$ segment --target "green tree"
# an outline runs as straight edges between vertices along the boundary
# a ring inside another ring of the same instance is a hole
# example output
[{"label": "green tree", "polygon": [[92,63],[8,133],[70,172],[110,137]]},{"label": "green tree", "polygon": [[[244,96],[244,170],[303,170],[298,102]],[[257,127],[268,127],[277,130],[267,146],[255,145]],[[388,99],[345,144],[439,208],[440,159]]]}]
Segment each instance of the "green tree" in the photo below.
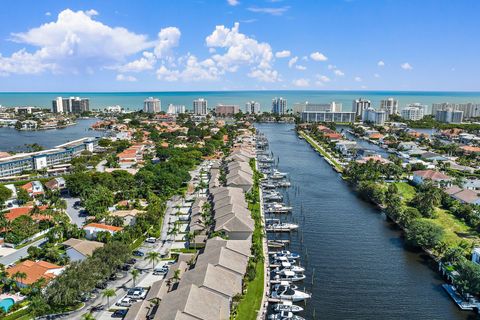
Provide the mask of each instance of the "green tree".
[{"label": "green tree", "polygon": [[2,208],[5,202],[9,199],[10,199],[11,195],[12,195],[12,191],[3,185],[0,185],[0,208]]},{"label": "green tree", "polygon": [[414,198],[412,199],[412,203],[420,212],[424,217],[429,218],[435,218],[435,208],[440,204],[442,197],[440,189],[437,188],[430,183],[432,182],[424,182],[420,187]]},{"label": "green tree", "polygon": [[480,265],[466,259],[457,265],[459,275],[455,279],[455,284],[459,290],[463,293],[468,293],[473,295],[477,295],[480,291]]},{"label": "green tree", "polygon": [[132,277],[133,283],[133,287],[135,287],[136,283],[136,281],[138,278],[140,274],[139,270],[138,269],[134,269],[130,272]]},{"label": "green tree", "polygon": [[90,190],[87,197],[84,202],[85,208],[90,215],[98,216],[105,213],[109,207],[114,204],[114,196],[112,191],[105,187],[100,185]]},{"label": "green tree", "polygon": [[114,289],[107,289],[102,292],[102,296],[105,298],[107,298],[107,305],[109,308],[110,304],[110,299],[111,297],[115,297],[116,294]]},{"label": "green tree", "polygon": [[31,199],[30,196],[26,190],[22,188],[19,188],[17,192],[17,200],[22,204],[26,203],[27,202]]},{"label": "green tree", "polygon": [[155,265],[160,259],[160,253],[155,251],[149,251],[151,252],[147,252],[146,259],[148,261],[152,262],[152,268],[153,270]]},{"label": "green tree", "polygon": [[406,232],[406,239],[409,244],[429,249],[435,248],[441,241],[444,235],[444,229],[440,226],[430,221],[421,219],[412,222],[409,226]]}]

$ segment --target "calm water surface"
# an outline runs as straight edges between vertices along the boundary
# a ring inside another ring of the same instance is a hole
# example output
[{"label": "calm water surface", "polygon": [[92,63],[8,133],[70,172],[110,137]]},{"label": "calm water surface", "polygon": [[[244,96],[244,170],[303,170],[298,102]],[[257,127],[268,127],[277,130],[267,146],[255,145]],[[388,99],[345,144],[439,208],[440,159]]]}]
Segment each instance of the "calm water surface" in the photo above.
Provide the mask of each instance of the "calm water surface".
[{"label": "calm water surface", "polygon": [[291,235],[291,250],[301,252],[307,272],[307,281],[300,283],[299,287],[313,293],[313,297],[307,302],[304,317],[310,319],[341,319],[463,319],[474,318],[473,314],[460,311],[443,290],[441,286],[443,282],[436,272],[432,269],[428,260],[422,255],[405,250],[401,233],[380,214],[376,209],[359,199],[321,157],[315,153],[305,141],[298,139],[291,125],[277,124],[260,124],[256,127],[266,134],[275,157],[279,156],[279,170],[288,172],[293,186],[287,191],[286,200],[295,208],[291,218],[300,224],[301,231]]}]

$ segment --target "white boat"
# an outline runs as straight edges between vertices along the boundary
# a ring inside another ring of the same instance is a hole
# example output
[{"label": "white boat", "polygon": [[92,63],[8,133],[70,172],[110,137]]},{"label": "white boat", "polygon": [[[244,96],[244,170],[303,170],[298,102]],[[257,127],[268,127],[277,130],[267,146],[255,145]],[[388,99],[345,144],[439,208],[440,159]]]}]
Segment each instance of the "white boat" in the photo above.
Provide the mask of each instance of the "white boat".
[{"label": "white boat", "polygon": [[288,181],[281,181],[277,183],[277,186],[280,187],[290,187],[291,185],[292,184]]},{"label": "white boat", "polygon": [[289,262],[288,261],[288,260],[284,262],[281,262],[280,266],[277,266],[274,271],[287,270],[293,271],[294,272],[301,273],[305,271],[305,268],[301,267]]},{"label": "white boat", "polygon": [[274,256],[275,258],[278,257],[285,257],[295,259],[299,259],[300,257],[301,256],[297,253],[291,252],[287,250],[280,250],[282,251],[271,252],[270,254]]},{"label": "white boat", "polygon": [[265,209],[265,213],[288,213],[292,211],[294,209],[290,206],[286,206],[280,203],[270,203],[272,204],[267,204]]},{"label": "white boat", "polygon": [[283,311],[290,312],[294,313],[301,312],[304,310],[302,307],[295,305],[290,301],[283,301],[282,303],[278,303],[273,306],[273,311],[276,312],[281,312]]},{"label": "white boat", "polygon": [[296,262],[296,260],[292,258],[288,258],[283,256],[279,257],[274,257],[273,262],[274,265],[281,265],[281,264],[286,262],[291,264],[295,264]]},{"label": "white boat", "polygon": [[274,171],[273,169],[273,172],[270,177],[272,179],[276,179],[276,180],[285,178],[287,175],[287,173],[283,173],[275,169]]},{"label": "white boat", "polygon": [[273,320],[305,320],[305,319],[299,316],[295,315],[291,312],[287,311],[281,311],[276,313],[275,313],[268,316],[268,319]]},{"label": "white boat", "polygon": [[293,286],[287,285],[283,282],[282,283],[274,285],[272,289],[271,297],[275,299],[286,300],[292,301],[295,302],[303,301],[307,299],[311,298],[311,295],[302,291],[296,290]]},{"label": "white boat", "polygon": [[306,277],[304,274],[295,272],[290,270],[282,269],[275,274],[274,279],[274,280],[281,281],[295,282],[304,280]]},{"label": "white boat", "polygon": [[267,232],[290,232],[299,228],[298,224],[283,222],[279,223],[277,223],[269,225],[267,225],[265,229],[266,229]]}]

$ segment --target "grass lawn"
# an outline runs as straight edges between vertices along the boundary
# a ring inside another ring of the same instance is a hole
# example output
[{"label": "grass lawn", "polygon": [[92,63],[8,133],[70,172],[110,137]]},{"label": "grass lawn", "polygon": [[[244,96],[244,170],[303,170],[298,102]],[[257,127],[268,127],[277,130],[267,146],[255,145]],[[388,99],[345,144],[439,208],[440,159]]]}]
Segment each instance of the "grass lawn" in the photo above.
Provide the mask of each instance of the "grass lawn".
[{"label": "grass lawn", "polygon": [[468,226],[462,221],[456,218],[456,217],[446,210],[437,208],[436,211],[438,217],[431,220],[440,225],[444,228],[445,232],[445,242],[452,245],[457,244],[461,241],[466,241],[470,243],[479,243],[480,241],[479,237],[477,232]]},{"label": "grass lawn", "polygon": [[403,199],[407,202],[411,200],[412,200],[415,195],[416,192],[414,187],[406,182],[396,182],[395,184],[397,187]]},{"label": "grass lawn", "polygon": [[262,262],[256,263],[256,274],[255,279],[247,284],[247,290],[244,297],[239,303],[237,310],[237,315],[235,319],[240,320],[247,320],[256,319],[257,315],[257,311],[261,308],[260,307],[263,296],[264,282],[264,266]]},{"label": "grass lawn", "polygon": [[300,131],[300,135],[305,138],[306,141],[311,145],[319,152],[325,157],[329,159],[333,164],[338,171],[342,173],[343,169],[341,166],[335,159],[322,149],[317,147],[317,145],[321,145],[319,143],[315,141],[307,135],[304,132]]}]

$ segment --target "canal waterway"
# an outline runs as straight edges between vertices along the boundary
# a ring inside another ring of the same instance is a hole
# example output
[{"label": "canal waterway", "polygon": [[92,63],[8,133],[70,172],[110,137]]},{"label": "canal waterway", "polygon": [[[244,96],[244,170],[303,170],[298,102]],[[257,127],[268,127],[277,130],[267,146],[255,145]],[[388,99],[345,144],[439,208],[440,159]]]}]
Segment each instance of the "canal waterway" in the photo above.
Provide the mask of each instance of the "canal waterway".
[{"label": "canal waterway", "polygon": [[283,124],[257,124],[257,128],[266,135],[270,144],[270,149],[278,160],[278,169],[283,172],[288,172],[292,187],[286,190],[286,202],[295,207],[290,219],[300,224],[300,231],[288,236],[291,240],[290,250],[301,253],[303,260],[302,264],[307,268],[307,280],[299,284],[299,288],[311,292],[314,296],[306,303],[304,316],[308,319],[461,319],[474,318],[473,314],[460,311],[443,290],[441,286],[444,282],[431,265],[431,261],[422,254],[404,249],[403,239],[399,230],[382,216],[377,209],[358,198],[336,172],[303,140],[299,139],[293,129],[293,125]]},{"label": "canal waterway", "polygon": [[97,137],[102,136],[106,133],[103,131],[99,131],[89,130],[90,126],[99,119],[84,119],[78,120],[77,124],[61,129],[30,131],[17,131],[16,129],[7,127],[0,127],[0,151],[11,151],[18,152],[25,151],[26,149],[25,145],[36,143],[42,146],[46,149],[52,148],[67,142],[85,137]]}]

